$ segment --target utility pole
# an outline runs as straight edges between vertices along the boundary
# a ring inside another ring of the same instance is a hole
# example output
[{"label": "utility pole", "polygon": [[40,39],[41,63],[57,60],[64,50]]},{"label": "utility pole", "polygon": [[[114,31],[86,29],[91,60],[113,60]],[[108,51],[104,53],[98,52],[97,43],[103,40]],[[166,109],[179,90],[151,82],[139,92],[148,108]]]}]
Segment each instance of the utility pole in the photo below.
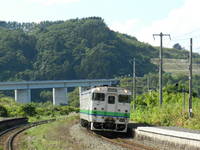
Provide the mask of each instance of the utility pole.
[{"label": "utility pole", "polygon": [[185,88],[184,86],[182,90],[183,94],[183,110],[185,113]]},{"label": "utility pole", "polygon": [[132,81],[134,82],[132,82],[133,92],[132,90],[133,94],[134,105],[133,108],[135,111],[136,107],[136,75],[135,62],[135,58],[133,58],[133,77]]},{"label": "utility pole", "polygon": [[155,36],[160,36],[160,47],[159,60],[160,64],[159,71],[159,95],[160,105],[162,105],[163,100],[162,97],[163,97],[162,94],[163,96],[162,92],[162,88],[163,84],[162,86],[162,80],[163,66],[163,36],[168,36],[171,40],[170,35],[171,34],[163,34],[162,32],[159,34],[153,34],[153,38],[155,39]]},{"label": "utility pole", "polygon": [[189,116],[191,119],[192,115],[192,38],[190,38],[190,47],[189,62]]}]

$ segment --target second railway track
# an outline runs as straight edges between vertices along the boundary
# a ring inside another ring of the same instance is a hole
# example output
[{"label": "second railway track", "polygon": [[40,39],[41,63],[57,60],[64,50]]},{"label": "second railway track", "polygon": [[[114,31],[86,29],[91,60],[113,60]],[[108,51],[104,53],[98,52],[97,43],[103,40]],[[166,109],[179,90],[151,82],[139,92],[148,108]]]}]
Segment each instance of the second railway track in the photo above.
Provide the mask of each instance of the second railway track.
[{"label": "second railway track", "polygon": [[19,125],[16,126],[5,130],[0,133],[0,144],[4,149],[5,150],[15,150],[15,148],[14,141],[17,135],[24,131],[28,129],[39,125],[48,123],[54,121],[54,119],[51,120],[39,121],[38,122],[30,123]]}]

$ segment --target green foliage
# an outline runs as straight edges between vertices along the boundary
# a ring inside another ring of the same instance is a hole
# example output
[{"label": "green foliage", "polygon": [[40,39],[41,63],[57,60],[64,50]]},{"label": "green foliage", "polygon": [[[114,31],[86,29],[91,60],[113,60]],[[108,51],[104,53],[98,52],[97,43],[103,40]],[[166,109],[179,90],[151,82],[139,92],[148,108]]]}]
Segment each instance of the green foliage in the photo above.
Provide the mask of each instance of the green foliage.
[{"label": "green foliage", "polygon": [[[89,18],[77,19],[73,19],[65,21],[45,21],[38,24],[34,23],[0,22],[0,64],[1,74],[0,81],[15,80],[49,80],[74,79],[97,78],[110,78],[130,74],[132,69],[132,65],[130,61],[134,56],[136,59],[137,76],[142,76],[147,73],[154,72],[157,67],[151,63],[150,59],[158,57],[158,49],[153,47],[150,45],[139,41],[134,37],[114,32],[108,28],[103,19],[99,17],[87,17]],[[186,58],[187,51],[174,49],[164,49],[164,56],[168,58]],[[199,54],[194,54],[194,57],[198,58]]]},{"label": "green foliage", "polygon": [[61,116],[67,115],[72,112],[79,112],[79,108],[77,108],[70,106],[55,106],[50,102],[40,103],[36,103],[20,104],[15,102],[12,98],[8,97],[4,97],[0,98],[0,117],[23,117],[25,116],[32,119],[29,120],[34,121],[51,118],[57,118]]},{"label": "green foliage", "polygon": [[[188,76],[186,75],[179,74],[173,75],[169,73],[164,73],[163,76],[163,87],[164,85],[163,91],[169,93],[173,93],[171,92],[178,93],[178,92],[180,93],[184,91],[187,93],[189,92],[188,86],[189,84],[188,80]],[[136,80],[136,89],[137,95],[141,95],[142,94],[150,91],[154,91],[158,90],[158,86],[159,82],[158,75],[157,73],[148,73],[150,74],[145,74],[144,77],[137,77]],[[200,87],[199,89],[200,81],[200,75],[194,75],[193,78],[193,96],[196,97],[200,97]],[[126,88],[130,90],[132,90],[132,80],[133,78],[129,76],[130,77],[127,77],[119,78],[120,82],[120,86]]]},{"label": "green foliage", "polygon": [[3,106],[0,105],[0,117],[7,117],[8,115],[7,109]]},{"label": "green foliage", "polygon": [[79,97],[79,90],[77,87],[76,89],[68,94],[69,98],[69,105],[75,107],[79,107],[80,106]]},{"label": "green foliage", "polygon": [[[155,71],[157,67],[151,63],[150,58],[157,58],[159,52],[158,48],[155,48],[148,44],[140,42],[134,37],[123,34],[110,30],[101,17],[88,17],[88,18],[78,19],[73,19],[65,21],[45,21],[38,24],[34,23],[0,22],[0,64],[1,74],[0,81],[15,80],[49,80],[74,79],[97,78],[109,78],[123,76],[131,73],[132,67],[130,61],[134,56],[136,59],[137,76],[142,76],[147,73]],[[164,57],[171,58],[187,58],[187,51],[185,50],[170,49],[166,48],[164,51]],[[194,54],[194,58],[199,58],[199,54]]]},{"label": "green foliage", "polygon": [[175,49],[182,50],[184,48],[178,43],[177,43],[173,45],[174,50]]},{"label": "green foliage", "polygon": [[184,127],[194,129],[200,129],[199,120],[200,122],[200,112],[196,105],[199,105],[199,99],[197,103],[197,101],[195,101],[193,111],[194,109],[194,116],[193,118],[189,118],[186,110],[184,110],[181,103],[177,103],[173,104],[174,103],[168,104],[163,104],[162,107],[158,106],[142,108],[143,107],[138,107],[137,110],[131,113],[131,117],[134,121],[151,124],[153,125],[168,126],[173,126]]},{"label": "green foliage", "polygon": [[[143,69],[138,68],[138,75],[142,75],[155,69],[154,65],[150,63],[150,57],[154,55],[157,50],[149,45],[138,41],[135,37],[131,37],[127,35],[114,32],[109,29],[102,18],[98,17],[88,17],[90,18],[74,19],[66,21],[60,21],[52,22],[46,21],[39,24],[30,23],[4,22],[0,22],[0,47],[0,68],[2,72],[0,79],[1,81],[12,80],[41,80],[68,79],[101,78],[111,78],[111,77],[124,75],[129,73],[131,68],[129,61],[132,57],[136,57]],[[145,56],[147,51],[149,56]]]},{"label": "green foliage", "polygon": [[185,93],[185,107],[183,104],[184,97],[183,96],[184,94],[179,92],[179,88],[174,86],[175,85],[169,85],[164,89],[163,96],[163,103],[161,107],[159,104],[159,96],[157,91],[146,93],[137,97],[136,102],[137,109],[136,111],[132,111],[131,115],[131,119],[138,122],[146,123],[155,125],[168,126],[177,126],[195,129],[200,129],[200,124],[199,126],[200,118],[200,113],[199,109],[200,103],[200,99],[196,97],[193,97],[193,113],[194,117],[193,118],[189,118],[186,110],[188,107],[188,93]]},{"label": "green foliage", "polygon": [[40,97],[44,102],[51,101],[52,101],[53,98],[52,91],[44,91],[40,92]]},{"label": "green foliage", "polygon": [[35,105],[31,103],[32,104],[26,104],[21,106],[21,112],[23,116],[35,116],[37,114],[36,111],[36,106]]},{"label": "green foliage", "polygon": [[73,147],[73,149],[83,149],[83,147],[79,148],[78,144],[74,144],[69,136],[69,130],[71,125],[78,120],[79,116],[77,115],[71,115],[66,117],[64,117],[54,122],[53,122],[39,126],[35,128],[32,128],[24,132],[26,136],[23,136],[21,141],[24,141],[20,143],[19,142],[18,146],[20,150],[36,149],[39,150],[65,150],[70,148],[68,147]]}]

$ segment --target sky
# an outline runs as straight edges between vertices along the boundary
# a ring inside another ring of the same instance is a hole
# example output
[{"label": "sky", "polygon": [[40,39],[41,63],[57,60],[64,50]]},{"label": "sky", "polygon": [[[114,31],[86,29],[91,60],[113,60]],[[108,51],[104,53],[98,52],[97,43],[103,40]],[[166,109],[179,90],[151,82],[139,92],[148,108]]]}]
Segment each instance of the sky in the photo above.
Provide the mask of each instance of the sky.
[{"label": "sky", "polygon": [[64,20],[94,16],[102,17],[111,30],[112,30],[127,34],[135,37],[139,40],[143,42],[148,43],[155,46],[159,45],[160,41],[159,37],[153,38],[152,34],[159,34],[160,32],[171,35],[171,40],[167,37],[163,37],[163,47],[172,47],[173,44],[178,43],[184,48],[189,49],[189,39],[193,37],[193,51],[200,53],[200,18],[199,20],[200,12],[200,0],[1,0],[0,11],[0,20],[5,21],[30,22],[37,22],[49,20],[49,21]]}]

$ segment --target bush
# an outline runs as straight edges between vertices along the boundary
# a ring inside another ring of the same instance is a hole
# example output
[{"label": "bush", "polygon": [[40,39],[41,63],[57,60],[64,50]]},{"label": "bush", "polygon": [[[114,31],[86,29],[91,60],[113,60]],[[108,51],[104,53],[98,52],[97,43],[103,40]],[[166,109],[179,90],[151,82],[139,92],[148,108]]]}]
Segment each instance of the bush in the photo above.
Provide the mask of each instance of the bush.
[{"label": "bush", "polygon": [[188,128],[193,129],[200,129],[200,98],[194,97],[193,98],[193,117],[189,118],[187,110],[186,110],[188,106],[188,102],[186,99],[188,99],[188,93],[185,94],[185,102],[185,106],[183,106],[183,93],[170,91],[164,91],[163,94],[163,103],[160,107],[159,102],[158,93],[155,92],[151,93],[146,93],[137,97],[137,108],[136,110],[131,112],[131,119],[137,122],[141,123],[145,123],[153,125],[166,126],[175,126]]},{"label": "bush", "polygon": [[24,117],[25,116],[35,116],[37,114],[36,111],[36,107],[32,104],[26,104],[21,106],[21,111]]},{"label": "bush", "polygon": [[79,107],[80,106],[79,99],[79,90],[77,87],[75,90],[69,93],[69,105],[75,107]]},{"label": "bush", "polygon": [[3,106],[0,105],[0,117],[8,117],[8,113],[7,109]]}]

